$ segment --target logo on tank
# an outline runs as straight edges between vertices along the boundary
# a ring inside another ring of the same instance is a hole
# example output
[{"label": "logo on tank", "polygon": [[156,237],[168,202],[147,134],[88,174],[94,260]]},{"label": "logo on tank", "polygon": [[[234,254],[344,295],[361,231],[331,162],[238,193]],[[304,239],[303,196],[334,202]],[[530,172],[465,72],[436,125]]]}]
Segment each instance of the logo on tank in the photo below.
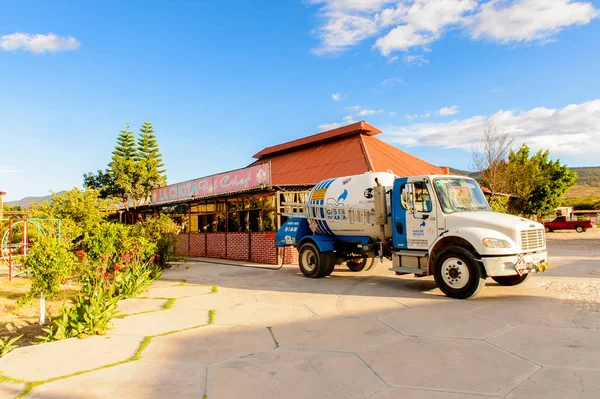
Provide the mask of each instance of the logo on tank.
[{"label": "logo on tank", "polygon": [[327,203],[328,207],[326,211],[327,215],[327,220],[331,220],[336,221],[336,220],[347,221],[347,217],[346,212],[343,208],[344,208],[344,203],[348,196],[348,190],[344,189],[342,193],[336,198],[327,198]]}]

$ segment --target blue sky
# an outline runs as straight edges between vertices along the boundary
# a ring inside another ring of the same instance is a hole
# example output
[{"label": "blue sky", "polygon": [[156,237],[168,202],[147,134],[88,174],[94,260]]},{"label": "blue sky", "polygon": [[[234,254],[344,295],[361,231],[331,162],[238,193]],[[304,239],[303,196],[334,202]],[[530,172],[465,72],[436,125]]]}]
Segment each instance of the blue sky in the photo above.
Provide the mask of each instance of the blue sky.
[{"label": "blue sky", "polygon": [[549,148],[552,156],[572,166],[600,166],[600,2],[577,0],[405,0],[289,0],[283,1],[173,2],[143,1],[64,2],[26,1],[3,3],[0,27],[0,188],[8,201],[80,186],[83,172],[106,168],[118,133],[128,121],[135,132],[147,118],[154,124],[171,183],[245,166],[252,162],[252,155],[267,146],[309,135],[342,124],[363,119],[385,131],[378,137],[432,163],[464,169],[471,168],[471,152],[483,133],[482,125],[489,117],[499,129],[513,133],[516,143],[526,142],[535,149]]}]

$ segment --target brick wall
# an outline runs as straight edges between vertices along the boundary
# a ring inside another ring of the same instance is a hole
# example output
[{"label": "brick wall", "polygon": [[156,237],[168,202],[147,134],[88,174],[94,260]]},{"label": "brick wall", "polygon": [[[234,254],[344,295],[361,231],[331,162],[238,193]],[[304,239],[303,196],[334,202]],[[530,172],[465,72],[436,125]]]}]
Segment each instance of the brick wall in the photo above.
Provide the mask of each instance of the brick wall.
[{"label": "brick wall", "polygon": [[258,232],[256,233],[252,233],[251,242],[251,260],[252,262],[268,264],[277,264],[278,262],[275,246],[275,232]]},{"label": "brick wall", "polygon": [[293,247],[285,247],[278,251],[275,247],[275,232],[261,232],[251,233],[251,237],[246,233],[231,233],[201,233],[181,234],[177,237],[176,248],[176,255],[181,256],[195,256],[248,261],[249,257],[251,262],[267,264],[277,264],[281,262],[283,257],[285,264],[297,264],[298,260],[298,255],[297,250]]},{"label": "brick wall", "polygon": [[206,256],[206,234],[192,233],[189,240],[190,244],[189,243],[190,249],[190,256],[202,257]]},{"label": "brick wall", "polygon": [[214,258],[219,258],[226,259],[226,233],[211,233],[206,235],[207,243],[207,257]]},{"label": "brick wall", "polygon": [[249,257],[249,237],[248,233],[239,233],[236,232],[232,233],[227,233],[227,254],[226,258],[234,260],[248,261]]}]

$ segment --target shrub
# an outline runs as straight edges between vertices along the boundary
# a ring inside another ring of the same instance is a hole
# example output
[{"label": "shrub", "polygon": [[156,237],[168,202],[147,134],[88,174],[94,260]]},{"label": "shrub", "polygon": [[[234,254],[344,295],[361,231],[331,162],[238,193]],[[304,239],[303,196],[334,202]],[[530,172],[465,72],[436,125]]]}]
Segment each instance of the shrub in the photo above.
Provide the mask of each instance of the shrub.
[{"label": "shrub", "polygon": [[150,255],[158,254],[161,255],[155,260],[163,266],[167,264],[174,252],[176,237],[179,231],[178,225],[167,215],[162,215],[147,219],[134,225],[132,235],[136,237],[143,237],[150,242],[155,244],[154,252]]},{"label": "shrub", "polygon": [[87,286],[87,291],[93,291],[80,294],[76,297],[73,305],[69,306],[63,305],[60,316],[52,321],[51,325],[43,330],[47,335],[39,338],[46,342],[74,337],[84,338],[90,335],[104,335],[109,327],[109,322],[117,312],[117,302],[120,298],[114,295],[114,289],[106,291],[102,289],[94,290],[91,286]]},{"label": "shrub", "polygon": [[32,248],[26,260],[26,266],[29,272],[32,282],[30,290],[24,299],[26,301],[38,296],[43,295],[47,297],[52,297],[60,292],[60,284],[72,273],[75,263],[75,257],[69,250],[68,246],[64,242],[60,242],[56,237],[48,236],[40,236],[38,240]]},{"label": "shrub", "polygon": [[125,225],[108,222],[104,222],[97,225],[97,227],[91,231],[88,237],[83,241],[82,245],[91,261],[99,261],[105,256],[111,259],[118,255],[121,249],[123,241],[127,239],[129,232],[129,227]]},{"label": "shrub", "polygon": [[153,281],[156,277],[148,263],[144,264],[133,263],[121,270],[116,265],[114,279],[116,294],[117,295],[122,298],[129,298],[138,295],[151,285]]}]

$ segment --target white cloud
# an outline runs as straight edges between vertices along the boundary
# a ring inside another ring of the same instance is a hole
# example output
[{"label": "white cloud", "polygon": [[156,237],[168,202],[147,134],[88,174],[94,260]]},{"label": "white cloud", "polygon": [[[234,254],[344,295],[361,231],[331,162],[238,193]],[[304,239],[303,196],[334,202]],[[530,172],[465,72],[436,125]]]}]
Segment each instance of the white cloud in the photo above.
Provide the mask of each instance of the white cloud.
[{"label": "white cloud", "polygon": [[339,93],[336,93],[332,94],[332,99],[335,101],[341,101],[343,98],[341,94]]},{"label": "white cloud", "polygon": [[405,82],[399,77],[391,77],[393,78],[388,78],[382,81],[381,84],[385,86],[390,86],[398,84],[402,84]]},{"label": "white cloud", "polygon": [[396,116],[398,114],[396,112],[392,111],[393,112],[389,112],[388,115],[392,116]]},{"label": "white cloud", "polygon": [[407,55],[403,57],[403,62],[411,66],[414,65],[419,67],[425,64],[429,64],[429,60],[424,57],[424,55]]},{"label": "white cloud", "polygon": [[349,116],[345,116],[342,121],[342,122],[337,123],[337,122],[318,125],[318,127],[321,131],[325,131],[334,129],[351,124],[356,122],[350,114]]},{"label": "white cloud", "polygon": [[494,0],[481,5],[480,12],[468,19],[467,23],[472,31],[472,38],[485,37],[502,42],[527,42],[546,39],[568,26],[575,25],[585,25],[598,16],[598,12],[591,3],[571,0],[517,0],[507,5],[506,1]]},{"label": "white cloud", "polygon": [[459,148],[470,150],[481,141],[483,130],[483,125],[489,118],[500,131],[510,132],[515,138],[515,143],[519,144],[525,142],[535,149],[549,149],[554,156],[561,155],[584,155],[597,154],[600,150],[600,98],[580,104],[572,104],[560,109],[550,109],[543,106],[526,111],[511,110],[507,111],[501,110],[489,117],[481,115],[461,120],[456,120],[445,123],[419,123],[401,126],[392,126],[384,129],[389,141],[409,146],[438,146],[448,148]]},{"label": "white cloud", "polygon": [[363,109],[356,115],[360,116],[364,116],[373,115],[381,113],[385,112],[384,111],[383,109],[378,110],[368,109]]},{"label": "white cloud", "polygon": [[439,115],[444,116],[453,115],[458,113],[459,112],[458,107],[457,105],[454,105],[450,107],[445,107],[440,109],[439,111]]},{"label": "white cloud", "polygon": [[386,63],[387,64],[391,64],[398,60],[399,57],[398,56],[394,56],[390,58]]},{"label": "white cloud", "polygon": [[430,44],[442,38],[446,32],[455,30],[467,34],[474,39],[486,38],[504,43],[515,42],[548,41],[565,27],[586,24],[599,15],[599,12],[590,2],[583,0],[371,0],[312,0],[311,3],[319,5],[319,15],[322,23],[314,32],[320,40],[320,45],[312,51],[317,54],[337,53],[345,50],[368,38],[376,38],[374,46],[383,56],[389,56],[396,51],[408,51],[414,48],[422,48],[427,51]]},{"label": "white cloud", "polygon": [[5,35],[0,37],[0,49],[7,51],[11,51],[22,50],[41,54],[47,52],[54,52],[76,50],[80,48],[80,42],[72,37],[60,37],[52,33],[46,35],[38,34],[15,33],[13,34]]}]

